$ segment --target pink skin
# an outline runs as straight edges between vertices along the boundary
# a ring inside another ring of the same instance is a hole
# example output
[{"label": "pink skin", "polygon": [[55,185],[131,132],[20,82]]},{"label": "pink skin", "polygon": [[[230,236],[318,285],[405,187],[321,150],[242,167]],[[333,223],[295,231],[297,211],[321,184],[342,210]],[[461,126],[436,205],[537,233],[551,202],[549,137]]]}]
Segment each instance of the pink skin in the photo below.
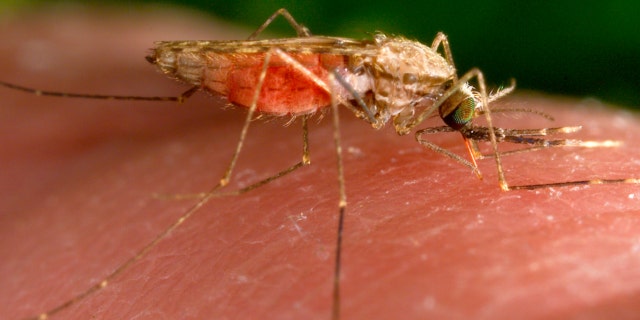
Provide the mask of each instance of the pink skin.
[{"label": "pink skin", "polygon": [[[479,161],[485,180],[478,180],[468,169],[418,145],[411,135],[399,138],[389,126],[377,132],[345,111],[340,113],[348,200],[342,268],[342,319],[509,318],[634,318],[640,310],[640,185],[591,186],[508,192],[499,191],[493,159]],[[0,177],[0,319],[29,317],[59,305],[109,274],[185,212],[195,200],[158,200],[152,194],[204,191],[215,184],[227,165],[245,115],[239,108],[220,109],[224,102],[200,93],[184,104],[99,101],[36,97],[1,88]],[[54,319],[330,319],[338,194],[330,112],[323,121],[310,123],[312,165],[246,195],[213,200],[142,259],[111,282],[109,286],[59,313]],[[152,40],[239,38],[245,33],[186,16],[160,12],[144,15],[81,12],[60,12],[15,18],[0,28],[5,49],[1,50],[2,79],[40,88],[86,92],[143,95],[172,95],[188,89],[157,74],[142,60]],[[549,150],[504,158],[507,177],[512,184],[553,182],[598,177],[609,178],[640,177],[639,120],[628,113],[599,107],[597,103],[522,94],[503,101],[503,105],[544,110],[557,118],[553,124],[532,114],[494,115],[495,124],[510,127],[584,125],[584,131],[569,136],[595,140],[618,139],[626,144],[619,148]],[[253,123],[229,190],[252,182],[298,161],[301,153],[300,121],[283,128],[288,118]],[[465,149],[458,134],[428,137],[442,146],[464,155]],[[28,70],[23,61],[40,61],[43,69]],[[43,52],[52,54],[43,58],[24,56]],[[427,125],[441,125],[439,119],[431,119]]]}]

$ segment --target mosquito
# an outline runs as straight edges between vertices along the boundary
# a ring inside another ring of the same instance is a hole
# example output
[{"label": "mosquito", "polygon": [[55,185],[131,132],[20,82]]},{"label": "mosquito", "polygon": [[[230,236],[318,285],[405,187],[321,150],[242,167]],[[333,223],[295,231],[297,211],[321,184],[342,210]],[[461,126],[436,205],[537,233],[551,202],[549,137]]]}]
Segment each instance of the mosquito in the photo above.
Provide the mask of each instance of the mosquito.
[{"label": "mosquito", "polygon": [[[499,187],[505,191],[597,184],[639,184],[640,179],[595,179],[512,186],[507,182],[501,160],[503,156],[563,146],[590,148],[619,146],[617,141],[585,141],[570,139],[546,139],[547,135],[572,133],[580,130],[580,126],[531,129],[509,129],[493,127],[491,113],[511,111],[541,113],[527,109],[491,110],[490,104],[514,91],[515,83],[492,94],[488,94],[483,73],[475,67],[458,78],[447,36],[439,32],[430,46],[402,37],[376,33],[368,40],[312,35],[308,28],[297,22],[287,10],[279,9],[244,41],[158,41],[145,59],[166,75],[189,85],[189,89],[178,96],[162,97],[120,96],[70,93],[40,90],[0,81],[0,86],[36,95],[76,98],[183,102],[200,90],[226,98],[230,104],[248,109],[237,143],[227,167],[217,184],[209,190],[199,194],[170,196],[174,198],[194,197],[200,199],[179,218],[113,272],[81,293],[30,319],[47,319],[109,285],[110,281],[147,255],[158,243],[192,216],[212,198],[248,192],[282,177],[310,164],[310,153],[308,141],[308,121],[312,115],[324,109],[331,108],[339,188],[338,219],[336,235],[331,319],[340,319],[341,258],[344,221],[347,206],[338,109],[342,106],[377,130],[391,122],[398,135],[407,135],[431,116],[439,116],[446,125],[415,130],[415,139],[421,145],[445,156],[470,169],[479,178],[483,177],[475,161],[493,157],[497,170]],[[248,186],[229,192],[220,191],[229,184],[252,120],[259,114],[298,118],[302,121],[302,159],[293,165]],[[468,160],[427,140],[426,136],[445,132],[460,132],[469,154]],[[258,36],[280,15],[288,22],[298,35],[292,38],[258,40]],[[500,152],[497,145],[504,142],[525,145],[519,149]],[[478,141],[491,144],[491,153],[480,152]],[[473,120],[483,115],[487,126],[475,125]],[[474,79],[477,87],[470,85]]]}]

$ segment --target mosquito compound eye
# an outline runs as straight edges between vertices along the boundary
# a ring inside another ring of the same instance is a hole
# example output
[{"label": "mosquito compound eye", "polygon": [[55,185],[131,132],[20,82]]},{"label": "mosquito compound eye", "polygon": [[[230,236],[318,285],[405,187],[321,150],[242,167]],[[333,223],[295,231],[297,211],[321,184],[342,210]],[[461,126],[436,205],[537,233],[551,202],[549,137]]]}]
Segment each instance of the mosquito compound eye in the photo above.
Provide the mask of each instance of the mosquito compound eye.
[{"label": "mosquito compound eye", "polygon": [[413,84],[417,82],[418,80],[417,76],[415,74],[411,73],[404,73],[402,79],[403,84]]},{"label": "mosquito compound eye", "polygon": [[457,130],[463,127],[472,120],[475,110],[476,103],[473,97],[468,97],[458,104],[454,110],[443,118],[443,120],[447,125],[456,130]]}]

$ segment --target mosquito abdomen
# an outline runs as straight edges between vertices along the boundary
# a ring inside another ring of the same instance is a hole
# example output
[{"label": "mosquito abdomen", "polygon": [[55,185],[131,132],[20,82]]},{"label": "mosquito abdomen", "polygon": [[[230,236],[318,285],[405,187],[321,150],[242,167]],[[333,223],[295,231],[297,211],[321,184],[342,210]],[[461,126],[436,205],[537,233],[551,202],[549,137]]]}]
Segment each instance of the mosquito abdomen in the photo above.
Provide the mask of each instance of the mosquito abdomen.
[{"label": "mosquito abdomen", "polygon": [[[233,104],[248,107],[252,104],[264,65],[267,52],[233,53],[211,50],[211,42],[206,46],[201,46],[196,42],[189,42],[161,42],[146,59],[156,65],[163,73],[193,86],[199,86],[216,95],[224,96]],[[312,113],[321,108],[329,106],[331,102],[330,93],[321,88],[288,62],[284,61],[276,55],[270,55],[265,75],[257,102],[257,110],[266,113],[281,115],[291,114],[296,115]],[[344,66],[347,60],[343,55],[308,53],[289,53],[289,55],[309,71],[325,81],[328,79],[329,70]]]}]

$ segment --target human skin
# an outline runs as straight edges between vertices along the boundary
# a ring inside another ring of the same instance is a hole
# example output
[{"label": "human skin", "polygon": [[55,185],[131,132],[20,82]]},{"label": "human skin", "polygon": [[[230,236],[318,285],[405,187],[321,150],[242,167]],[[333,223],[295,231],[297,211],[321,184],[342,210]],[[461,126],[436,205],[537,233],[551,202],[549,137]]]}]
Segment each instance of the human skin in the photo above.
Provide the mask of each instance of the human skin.
[{"label": "human skin", "polygon": [[[498,187],[494,160],[479,161],[485,179],[479,180],[466,168],[417,144],[412,134],[399,138],[389,126],[377,132],[345,111],[340,112],[347,198],[341,281],[341,319],[510,318],[635,318],[640,308],[640,185],[587,186],[504,192]],[[222,108],[224,101],[199,93],[183,104],[87,100],[38,97],[1,88],[0,145],[0,302],[0,319],[17,319],[33,316],[60,305],[107,276],[181,216],[196,200],[161,200],[153,195],[198,192],[212,188],[226,169],[246,113],[240,107]],[[56,314],[52,319],[330,319],[337,218],[338,190],[331,112],[310,122],[311,165],[242,196],[214,199],[102,290]],[[189,88],[165,79],[142,59],[154,40],[243,38],[243,32],[174,12],[120,13],[89,11],[60,11],[11,18],[0,28],[2,79],[44,89],[131,95],[176,95]],[[639,122],[632,113],[604,108],[596,102],[520,93],[499,105],[543,110],[556,118],[555,123],[531,114],[494,115],[495,125],[510,127],[584,126],[584,130],[567,138],[623,141],[620,148],[594,149],[567,148],[528,153],[503,159],[508,181],[513,184],[540,183],[600,178],[640,177]],[[301,156],[300,121],[284,126],[289,118],[254,121],[228,190],[252,183],[297,162]],[[466,151],[458,134],[428,137],[440,145],[464,156]],[[438,119],[431,119],[423,127],[441,125]],[[28,60],[28,54],[48,54]]]}]

